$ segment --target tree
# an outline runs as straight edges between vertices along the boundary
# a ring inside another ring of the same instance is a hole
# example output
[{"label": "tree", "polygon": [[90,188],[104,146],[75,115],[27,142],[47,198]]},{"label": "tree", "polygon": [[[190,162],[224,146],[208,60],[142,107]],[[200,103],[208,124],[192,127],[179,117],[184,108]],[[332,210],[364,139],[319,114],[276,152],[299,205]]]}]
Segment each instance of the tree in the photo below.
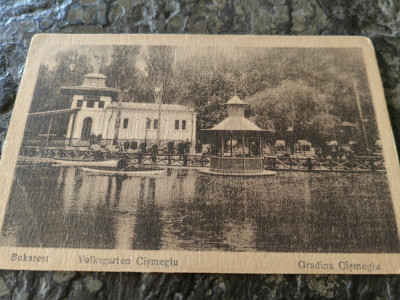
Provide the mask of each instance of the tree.
[{"label": "tree", "polygon": [[[355,124],[359,124],[353,81],[357,81],[362,113],[368,121],[364,124],[372,142],[378,135],[365,66],[359,49],[327,48],[254,48],[240,47],[229,49],[215,47],[198,49],[166,46],[150,46],[146,47],[120,45],[112,47],[112,58],[108,59],[103,50],[104,46],[92,47],[90,51],[82,48],[60,52],[55,59],[56,63],[54,67],[42,66],[35,91],[33,110],[37,111],[70,107],[70,100],[62,98],[58,91],[60,85],[80,85],[84,75],[96,69],[108,76],[107,85],[121,90],[122,101],[154,102],[154,88],[163,87],[163,103],[178,104],[193,107],[198,114],[198,129],[210,128],[226,117],[225,103],[235,94],[251,105],[246,111],[246,117],[250,117],[256,124],[265,129],[274,129],[278,138],[284,138],[289,127],[293,127],[296,139],[314,139],[318,144],[320,140],[332,138],[333,131],[339,122],[347,121]],[[50,97],[55,100],[51,103],[43,97]]]},{"label": "tree", "polygon": [[290,80],[285,80],[277,87],[261,91],[256,94],[245,99],[251,106],[253,115],[256,123],[262,128],[275,130],[278,138],[282,138],[286,136],[288,128],[293,128],[296,139],[305,139],[307,134],[306,129],[308,124],[315,115],[328,112],[330,108],[329,99],[326,95],[316,93],[314,89],[305,82],[300,80],[294,82]]},{"label": "tree", "polygon": [[140,52],[140,46],[122,45],[113,45],[112,59],[109,65],[105,66],[102,71],[104,72],[107,77],[107,81],[106,82],[107,86],[112,87],[118,89],[121,93],[122,101],[124,102],[135,101],[135,91],[137,90],[136,85],[138,84],[137,59],[138,55]]},{"label": "tree", "polygon": [[341,123],[338,117],[328,113],[319,113],[311,118],[310,122],[307,125],[308,136],[308,140],[315,146],[320,147],[325,147],[327,141],[338,140],[340,133],[340,127]]},{"label": "tree", "polygon": [[77,50],[60,51],[55,58],[55,65],[52,69],[47,65],[41,63],[32,102],[31,112],[45,111],[70,108],[72,100],[70,97],[65,96],[60,93],[60,86],[73,86],[80,85],[83,81],[85,75],[93,71],[93,66],[90,64],[87,56]]}]

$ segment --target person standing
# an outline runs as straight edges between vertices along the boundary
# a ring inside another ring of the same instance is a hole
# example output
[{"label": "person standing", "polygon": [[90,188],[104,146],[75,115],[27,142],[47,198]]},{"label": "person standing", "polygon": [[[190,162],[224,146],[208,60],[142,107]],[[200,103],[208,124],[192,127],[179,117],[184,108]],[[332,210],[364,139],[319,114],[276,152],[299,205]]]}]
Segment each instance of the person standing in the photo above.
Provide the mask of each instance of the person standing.
[{"label": "person standing", "polygon": [[190,141],[187,139],[186,140],[184,144],[184,154],[187,154],[185,155],[189,154],[191,145]]}]

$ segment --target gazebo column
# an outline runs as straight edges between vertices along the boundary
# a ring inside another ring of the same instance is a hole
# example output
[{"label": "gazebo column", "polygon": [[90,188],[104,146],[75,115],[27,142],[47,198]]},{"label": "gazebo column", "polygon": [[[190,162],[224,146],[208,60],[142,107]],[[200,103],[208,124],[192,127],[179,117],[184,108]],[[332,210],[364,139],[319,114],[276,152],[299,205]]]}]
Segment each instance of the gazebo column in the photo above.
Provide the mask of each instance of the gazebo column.
[{"label": "gazebo column", "polygon": [[243,155],[242,159],[243,163],[242,164],[243,171],[244,173],[246,168],[245,163],[245,137],[243,132],[242,139],[242,155]]},{"label": "gazebo column", "polygon": [[224,149],[225,151],[224,146],[224,133],[222,130],[222,143],[221,147],[222,151],[222,155],[220,156],[224,157]]},{"label": "gazebo column", "polygon": [[251,156],[251,141],[250,134],[247,139],[248,143],[248,152],[250,158]]},{"label": "gazebo column", "polygon": [[233,148],[232,143],[233,141],[232,132],[230,132],[230,154],[231,158],[233,155],[232,146]]},{"label": "gazebo column", "polygon": [[243,159],[245,156],[245,138],[243,134],[242,136],[242,153]]},{"label": "gazebo column", "polygon": [[260,137],[260,142],[259,140],[260,144],[259,149],[261,161],[261,169],[264,169],[264,138],[262,137]]}]

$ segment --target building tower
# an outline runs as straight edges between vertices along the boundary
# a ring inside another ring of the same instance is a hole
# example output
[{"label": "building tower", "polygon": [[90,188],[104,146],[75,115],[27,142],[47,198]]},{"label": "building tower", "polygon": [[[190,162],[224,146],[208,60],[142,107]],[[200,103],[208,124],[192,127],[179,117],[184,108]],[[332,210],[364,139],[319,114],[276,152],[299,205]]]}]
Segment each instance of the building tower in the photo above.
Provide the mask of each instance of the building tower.
[{"label": "building tower", "polygon": [[82,85],[73,87],[69,86],[62,86],[60,90],[62,94],[72,96],[72,103],[71,108],[73,111],[70,116],[66,137],[66,144],[69,146],[88,146],[92,137],[101,138],[105,124],[104,120],[105,110],[112,102],[117,100],[118,90],[116,89],[107,87],[105,82],[107,77],[101,74],[95,73],[86,74]]}]

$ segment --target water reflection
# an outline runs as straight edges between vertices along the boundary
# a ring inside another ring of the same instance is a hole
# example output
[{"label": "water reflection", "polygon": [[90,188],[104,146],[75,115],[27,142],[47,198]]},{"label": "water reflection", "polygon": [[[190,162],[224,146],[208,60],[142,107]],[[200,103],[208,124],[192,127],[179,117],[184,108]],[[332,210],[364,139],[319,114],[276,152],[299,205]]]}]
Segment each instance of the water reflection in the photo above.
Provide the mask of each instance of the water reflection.
[{"label": "water reflection", "polygon": [[354,174],[280,173],[276,176],[261,178],[214,177],[200,174],[194,170],[169,170],[161,178],[93,175],[71,167],[49,168],[27,168],[19,167],[16,171],[16,182],[13,187],[13,196],[8,206],[2,233],[2,244],[22,246],[137,249],[256,251],[384,252],[397,252],[399,248],[396,226],[385,174]]}]

